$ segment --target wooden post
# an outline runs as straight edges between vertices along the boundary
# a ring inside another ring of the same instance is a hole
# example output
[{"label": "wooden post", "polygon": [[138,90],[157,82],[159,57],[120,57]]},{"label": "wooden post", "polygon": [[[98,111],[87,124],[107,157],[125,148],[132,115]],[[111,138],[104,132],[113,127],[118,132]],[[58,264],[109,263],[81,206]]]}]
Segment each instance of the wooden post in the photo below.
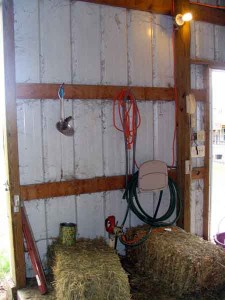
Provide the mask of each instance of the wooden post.
[{"label": "wooden post", "polygon": [[7,143],[8,169],[8,176],[10,193],[10,197],[12,220],[13,247],[15,266],[15,275],[16,287],[19,288],[25,287],[26,281],[25,272],[24,248],[23,243],[22,222],[20,208],[18,212],[14,212],[14,195],[20,195],[19,165],[18,152],[17,127],[16,102],[15,66],[14,28],[14,23],[13,0],[4,0],[2,3],[3,27],[4,51],[5,84],[5,91],[6,127]]},{"label": "wooden post", "polygon": [[[177,90],[177,101],[178,105],[177,110],[177,173],[178,183],[183,203],[183,214],[178,224],[187,231],[190,231],[190,197],[191,175],[191,168],[189,174],[185,168],[185,164],[187,165],[189,160],[191,163],[190,147],[190,133],[191,135],[189,115],[186,112],[186,96],[191,92],[190,75],[190,25],[187,21],[183,26],[179,27],[175,34],[175,56],[176,62],[174,70]],[[189,0],[175,0],[175,17],[178,13],[183,14],[189,11],[190,3],[189,5]]]},{"label": "wooden post", "polygon": [[205,154],[204,165],[205,169],[204,186],[204,191],[203,200],[204,198],[203,207],[203,238],[207,240],[209,239],[209,200],[209,162],[210,162],[209,158],[210,140],[209,136],[210,134],[210,101],[209,97],[210,93],[209,90],[209,68],[207,65],[204,70],[204,87],[206,91],[206,100],[204,104],[204,119],[205,141]]}]

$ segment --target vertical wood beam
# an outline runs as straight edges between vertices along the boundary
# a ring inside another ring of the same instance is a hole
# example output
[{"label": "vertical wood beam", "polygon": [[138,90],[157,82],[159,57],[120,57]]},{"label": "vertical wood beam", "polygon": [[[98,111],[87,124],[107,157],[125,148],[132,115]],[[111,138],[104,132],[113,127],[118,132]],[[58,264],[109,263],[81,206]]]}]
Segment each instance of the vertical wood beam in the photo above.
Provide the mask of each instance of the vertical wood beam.
[{"label": "vertical wood beam", "polygon": [[4,51],[5,87],[5,98],[6,120],[7,149],[8,163],[8,176],[10,191],[10,198],[12,221],[13,245],[15,265],[15,274],[16,288],[21,288],[26,285],[24,251],[23,240],[21,211],[14,213],[14,195],[20,195],[19,163],[18,152],[17,124],[16,103],[15,65],[15,56],[14,33],[14,21],[13,0],[4,0],[2,3],[3,27]]},{"label": "vertical wood beam", "polygon": [[[186,112],[186,96],[191,92],[190,67],[190,25],[187,21],[183,26],[178,29],[175,34],[175,56],[176,62],[174,70],[177,90],[177,101],[178,105],[177,110],[177,164],[178,184],[183,202],[183,213],[179,222],[178,221],[179,226],[183,227],[186,231],[190,231],[190,196],[191,178],[191,174],[185,174],[185,162],[189,160],[191,163],[190,142],[190,137],[191,133],[189,116]],[[188,0],[175,0],[174,5],[175,11],[175,15],[179,13],[183,14],[189,11],[190,5]]]},{"label": "vertical wood beam", "polygon": [[210,159],[209,161],[210,145],[210,101],[209,96],[210,98],[209,83],[209,68],[207,65],[204,69],[204,87],[206,91],[206,100],[204,104],[204,119],[205,141],[205,157],[204,161],[205,173],[204,181],[203,208],[203,238],[207,240],[209,239],[209,209],[210,205],[209,192],[209,165]]}]

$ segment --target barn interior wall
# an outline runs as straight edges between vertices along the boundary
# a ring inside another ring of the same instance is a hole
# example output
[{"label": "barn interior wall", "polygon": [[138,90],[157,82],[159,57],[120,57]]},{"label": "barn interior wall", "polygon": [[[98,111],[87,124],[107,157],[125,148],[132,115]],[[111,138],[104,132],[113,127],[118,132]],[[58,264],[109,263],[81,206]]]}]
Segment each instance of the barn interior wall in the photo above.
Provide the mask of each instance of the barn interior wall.
[{"label": "barn interior wall", "polygon": [[[162,87],[174,86],[173,73],[173,50],[172,41],[173,21],[171,17],[113,7],[66,0],[16,0],[14,5],[16,65],[16,83],[57,83],[127,85]],[[57,131],[55,125],[60,116],[59,101],[50,99],[30,100],[17,99],[17,115],[19,150],[20,184],[28,184],[66,180],[74,178],[90,178],[98,176],[108,176],[125,174],[125,161],[123,136],[113,128],[112,116],[112,100],[68,100],[65,104],[66,115],[73,115],[74,137],[63,136]],[[107,216],[113,214],[121,223],[127,206],[122,197],[122,191],[111,191],[101,193],[28,201],[25,205],[42,260],[45,262],[47,247],[58,234],[60,222],[64,221],[77,223],[79,237],[107,236],[104,229],[104,221]],[[147,160],[159,159],[170,165],[172,161],[172,144],[174,129],[174,102],[145,102],[139,101],[138,105],[141,113],[142,122],[137,141],[137,165]],[[192,22],[191,58],[205,58],[225,61],[225,54],[223,50],[225,45],[224,32],[225,28],[200,22]],[[192,232],[202,236],[203,184],[203,180],[192,182],[191,215]],[[203,88],[203,69],[199,66],[191,65],[192,88]],[[156,193],[139,195],[144,207],[151,213],[154,209],[157,196]],[[204,106],[198,102],[197,109],[197,128],[203,130],[204,118]],[[136,225],[141,222],[131,214],[126,225]],[[192,166],[202,166],[204,162],[200,159],[195,159]],[[32,276],[31,266],[27,258],[27,276]],[[166,208],[166,204],[161,207],[161,214]]]}]

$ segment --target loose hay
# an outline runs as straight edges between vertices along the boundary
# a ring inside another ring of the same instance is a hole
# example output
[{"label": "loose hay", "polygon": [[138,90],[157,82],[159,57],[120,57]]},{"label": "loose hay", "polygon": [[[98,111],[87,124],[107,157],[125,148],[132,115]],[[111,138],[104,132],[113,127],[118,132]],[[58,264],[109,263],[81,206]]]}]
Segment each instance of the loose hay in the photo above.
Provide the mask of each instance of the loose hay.
[{"label": "loose hay", "polygon": [[75,246],[69,247],[62,246],[58,242],[54,246],[54,262],[53,267],[54,281],[54,285],[56,292],[56,299],[75,300],[77,299],[81,300],[90,299],[95,300],[114,299],[123,300],[130,299],[130,289],[127,275],[121,265],[118,257],[114,251],[106,245],[103,239],[87,240],[81,239],[77,241]]},{"label": "loose hay", "polygon": [[[173,227],[171,232],[166,231],[162,228],[153,230],[148,240],[140,246],[136,248],[128,248],[127,253],[130,258],[136,265],[140,278],[145,275],[145,282],[148,277],[150,282],[155,284],[156,286],[160,287],[170,295],[179,296],[186,294],[203,292],[204,290],[217,291],[225,285],[225,254],[224,250],[217,246],[198,237],[184,231],[177,227]],[[135,234],[142,235],[144,230],[146,230],[146,226],[128,230],[128,236]],[[137,280],[138,276],[134,278]]]}]

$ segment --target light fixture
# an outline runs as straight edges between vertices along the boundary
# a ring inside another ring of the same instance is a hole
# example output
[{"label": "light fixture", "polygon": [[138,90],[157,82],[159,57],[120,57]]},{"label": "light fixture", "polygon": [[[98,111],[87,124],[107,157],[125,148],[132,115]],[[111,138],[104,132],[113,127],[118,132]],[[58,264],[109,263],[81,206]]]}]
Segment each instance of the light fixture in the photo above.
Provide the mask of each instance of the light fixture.
[{"label": "light fixture", "polygon": [[183,14],[185,15],[179,14],[177,14],[175,18],[175,22],[177,26],[181,26],[184,25],[184,22],[187,22],[192,20],[192,15],[189,11],[188,13]]}]

